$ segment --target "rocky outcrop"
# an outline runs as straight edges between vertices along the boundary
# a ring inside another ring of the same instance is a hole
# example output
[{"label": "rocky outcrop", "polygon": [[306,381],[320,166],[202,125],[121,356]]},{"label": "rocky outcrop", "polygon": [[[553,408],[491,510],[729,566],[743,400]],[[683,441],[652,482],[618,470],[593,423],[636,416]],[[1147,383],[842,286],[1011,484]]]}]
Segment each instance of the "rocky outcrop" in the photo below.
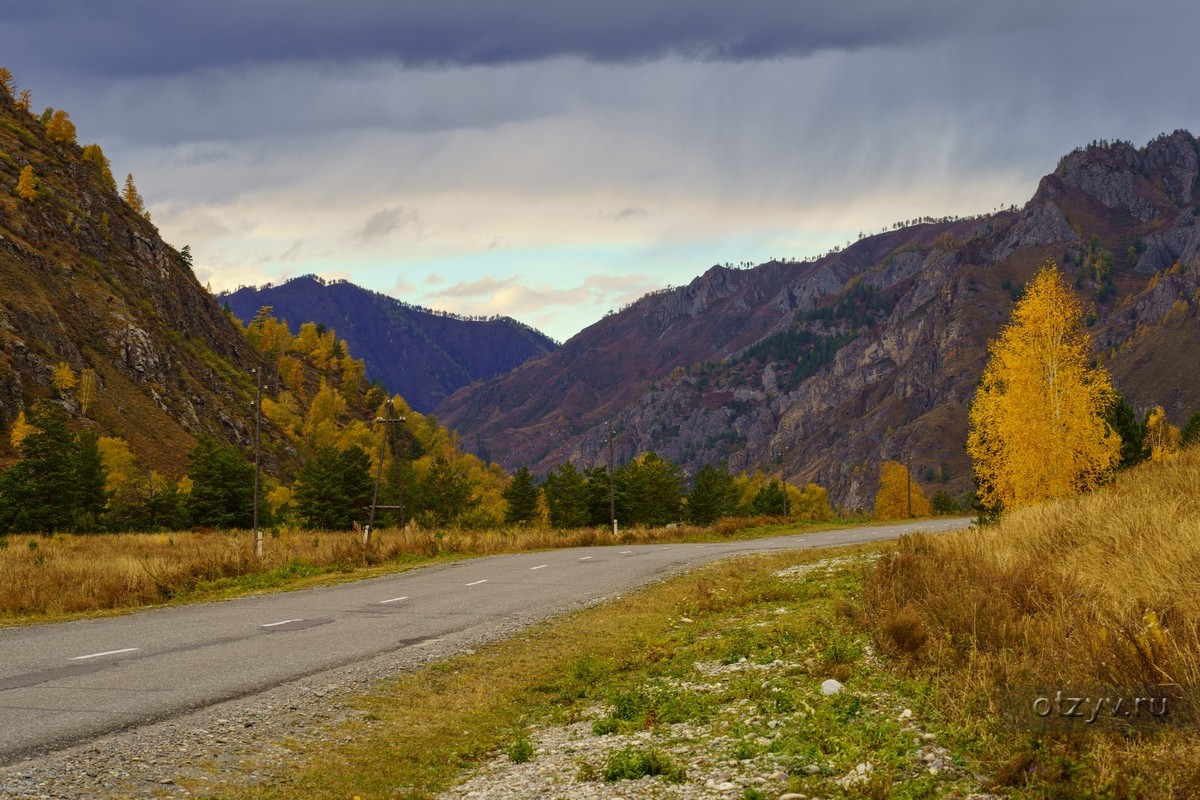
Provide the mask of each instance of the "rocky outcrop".
[{"label": "rocky outcrop", "polygon": [[[7,426],[27,404],[41,398],[56,398],[73,416],[73,425],[124,436],[145,466],[178,475],[196,434],[207,431],[225,440],[246,440],[248,408],[234,377],[248,372],[253,362],[243,334],[196,279],[180,254],[162,240],[154,226],[124,203],[95,163],[84,161],[79,146],[49,140],[40,122],[12,105],[0,91],[0,151],[0,180],[8,191],[0,192],[0,405],[0,425]],[[65,363],[78,373],[86,369],[96,372],[99,391],[85,416],[73,392],[55,389],[52,378],[55,366]],[[32,165],[41,187],[35,200],[18,199],[14,191],[21,169]],[[0,460],[11,455],[0,442]]]}]

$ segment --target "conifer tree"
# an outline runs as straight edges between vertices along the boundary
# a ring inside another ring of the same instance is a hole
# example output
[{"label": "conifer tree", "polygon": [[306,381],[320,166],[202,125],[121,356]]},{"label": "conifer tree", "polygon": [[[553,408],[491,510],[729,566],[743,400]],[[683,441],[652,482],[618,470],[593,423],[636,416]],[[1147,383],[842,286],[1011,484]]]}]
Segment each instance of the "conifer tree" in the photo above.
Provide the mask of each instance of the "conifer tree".
[{"label": "conifer tree", "polygon": [[684,479],[680,468],[669,459],[662,457],[652,451],[626,465],[631,521],[649,526],[660,526],[679,520],[681,513]]},{"label": "conifer tree", "polygon": [[719,467],[708,464],[703,465],[696,473],[693,486],[687,497],[687,513],[689,521],[697,525],[709,525],[726,516],[732,515],[737,502],[737,492],[733,476],[729,471],[726,464],[722,463]]},{"label": "conifer tree", "polygon": [[144,201],[141,195],[137,190],[132,173],[128,173],[122,192],[122,198],[127,205],[134,211],[139,214],[145,213]]},{"label": "conifer tree", "polygon": [[17,87],[13,76],[10,70],[6,67],[0,65],[0,88],[11,98],[15,98],[17,93]]},{"label": "conifer tree", "polygon": [[523,466],[518,469],[510,483],[505,488],[502,493],[502,497],[507,503],[507,508],[505,514],[506,521],[511,524],[524,524],[536,521],[538,517],[538,501],[539,489],[535,484],[528,466]]},{"label": "conifer tree", "polygon": [[1114,400],[1105,412],[1105,420],[1108,425],[1120,438],[1121,442],[1118,467],[1122,469],[1136,465],[1147,458],[1149,454],[1144,445],[1146,430],[1144,422],[1139,421],[1132,406],[1119,391],[1114,391]]},{"label": "conifer tree", "polygon": [[589,523],[588,502],[588,495],[584,478],[570,461],[562,464],[546,478],[542,488],[549,514],[549,522],[552,527],[562,529],[582,527]]},{"label": "conifer tree", "polygon": [[752,503],[752,511],[758,515],[766,515],[783,516],[785,512],[785,496],[783,487],[779,480],[773,479],[756,493]]},{"label": "conifer tree", "polygon": [[480,502],[464,469],[444,456],[439,455],[434,457],[428,472],[416,486],[414,504],[420,513],[433,524],[437,526],[449,525],[461,516],[477,507]]},{"label": "conifer tree", "polygon": [[104,468],[96,434],[90,431],[83,431],[76,438],[76,449],[73,467],[74,493],[74,520],[75,528],[83,532],[95,531],[104,513],[108,499],[106,488],[106,473]]},{"label": "conifer tree", "polygon": [[249,528],[253,522],[253,501],[254,467],[236,447],[222,445],[210,436],[202,435],[188,457],[189,463],[188,478],[191,482],[191,490],[188,497],[187,508],[193,524],[217,528]]},{"label": "conifer tree", "polygon": [[55,402],[39,401],[28,410],[27,419],[33,430],[22,439],[19,450],[22,459],[0,475],[0,531],[53,532],[70,530],[75,514],[75,480],[76,444],[67,429],[67,414]]},{"label": "conifer tree", "polygon": [[1186,446],[1200,444],[1200,411],[1196,411],[1186,422],[1181,431],[1181,445]]},{"label": "conifer tree", "polygon": [[352,446],[341,451],[329,446],[319,448],[315,457],[304,464],[300,471],[294,493],[297,512],[309,527],[334,530],[348,529],[356,519],[363,519],[371,503],[374,484],[370,475],[370,457],[359,446]]},{"label": "conifer tree", "polygon": [[16,190],[18,196],[27,202],[33,202],[37,197],[38,184],[34,170],[33,165],[26,165],[20,173]]},{"label": "conifer tree", "polygon": [[989,358],[969,414],[970,427],[967,448],[972,459],[981,503],[988,509],[1014,508],[1094,488],[1106,480],[1120,460],[1120,438],[1103,419],[1112,402],[1112,385],[1104,369],[1088,367],[1092,343],[1083,326],[1083,312],[1079,301],[1066,284],[1052,260],[1031,281],[1013,311],[1012,319],[989,349]]}]

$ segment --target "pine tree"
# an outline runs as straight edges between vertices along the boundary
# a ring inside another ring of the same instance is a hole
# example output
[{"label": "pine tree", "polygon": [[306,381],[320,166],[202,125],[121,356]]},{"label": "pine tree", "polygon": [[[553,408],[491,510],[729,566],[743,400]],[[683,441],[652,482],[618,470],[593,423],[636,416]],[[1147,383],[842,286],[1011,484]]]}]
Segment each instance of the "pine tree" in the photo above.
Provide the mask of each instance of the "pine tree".
[{"label": "pine tree", "polygon": [[546,478],[542,488],[549,514],[549,523],[553,528],[566,529],[586,526],[590,520],[588,509],[588,494],[584,478],[570,461],[562,464]]},{"label": "pine tree", "polygon": [[32,202],[37,199],[38,187],[38,182],[32,165],[26,165],[20,173],[16,190],[18,196],[27,202]]},{"label": "pine tree", "polygon": [[96,434],[90,431],[84,431],[77,436],[73,469],[74,491],[74,521],[76,529],[86,533],[96,530],[104,513],[108,499],[106,488],[106,472],[104,468]]},{"label": "pine tree", "polygon": [[680,468],[668,459],[660,456],[652,451],[626,465],[631,522],[652,526],[661,526],[679,520],[681,516],[684,479]]},{"label": "pine tree", "polygon": [[1181,431],[1181,445],[1186,446],[1200,444],[1200,411],[1196,411],[1186,422]]},{"label": "pine tree", "polygon": [[71,529],[75,513],[75,482],[76,442],[67,429],[67,415],[59,405],[48,401],[38,401],[27,412],[28,423],[34,430],[24,437],[19,448],[21,460],[0,475],[0,531],[44,532],[49,533]]},{"label": "pine tree", "polygon": [[1146,431],[1144,422],[1138,420],[1133,408],[1120,392],[1115,391],[1113,401],[1106,411],[1105,422],[1121,439],[1118,468],[1123,469],[1136,465],[1147,458],[1149,454],[1143,445]]},{"label": "pine tree", "polygon": [[518,469],[510,483],[505,488],[502,493],[502,497],[507,503],[505,518],[509,524],[524,524],[536,521],[538,517],[538,499],[539,491],[527,466],[523,466]]},{"label": "pine tree", "polygon": [[703,465],[695,475],[693,487],[687,497],[687,515],[690,522],[697,525],[709,525],[726,516],[732,515],[737,501],[737,493],[733,476],[729,471],[726,464],[722,463],[719,467],[708,464]]},{"label": "pine tree", "polygon": [[210,436],[203,435],[188,456],[189,464],[188,477],[192,484],[187,503],[189,515],[195,525],[218,528],[249,528],[253,522],[253,499],[254,467],[236,447],[222,445]]},{"label": "pine tree", "polygon": [[757,515],[766,515],[783,516],[785,509],[785,497],[783,488],[779,480],[773,479],[756,493],[752,503],[753,513]]},{"label": "pine tree", "polygon": [[980,502],[989,509],[1014,508],[1094,488],[1106,480],[1120,460],[1120,437],[1105,423],[1104,415],[1112,403],[1112,388],[1106,371],[1088,366],[1092,345],[1083,325],[1083,312],[1078,300],[1065,283],[1052,260],[1031,281],[1013,311],[1012,320],[989,349],[989,358],[969,414],[970,424],[967,449],[972,458]]},{"label": "pine tree", "polygon": [[0,65],[0,88],[11,98],[15,98],[17,93],[17,88],[14,77],[10,70],[6,67]]},{"label": "pine tree", "polygon": [[448,525],[480,504],[480,500],[476,495],[465,470],[439,454],[434,458],[427,475],[417,484],[415,504],[436,527]]},{"label": "pine tree", "polygon": [[300,471],[294,493],[294,497],[298,513],[309,527],[333,530],[349,529],[356,518],[364,518],[371,502],[374,485],[370,475],[370,458],[359,446],[352,446],[342,451],[326,445],[318,450],[315,457],[304,464]]}]

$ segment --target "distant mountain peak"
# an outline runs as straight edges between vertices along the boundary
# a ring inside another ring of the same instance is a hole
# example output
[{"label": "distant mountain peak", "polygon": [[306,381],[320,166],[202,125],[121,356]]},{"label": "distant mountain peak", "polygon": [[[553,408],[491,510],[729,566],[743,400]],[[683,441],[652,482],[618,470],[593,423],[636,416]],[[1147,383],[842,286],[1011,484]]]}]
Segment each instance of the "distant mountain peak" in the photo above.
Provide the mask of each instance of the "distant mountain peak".
[{"label": "distant mountain peak", "polygon": [[271,306],[275,317],[288,322],[293,331],[306,322],[320,323],[334,330],[366,364],[368,378],[381,381],[390,391],[401,394],[418,412],[428,412],[450,393],[471,383],[505,373],[530,358],[554,351],[558,343],[531,327],[507,317],[471,318],[416,306],[343,280],[328,281],[313,275],[303,275],[281,284],[237,289],[220,297],[240,320],[249,321],[262,306]]}]

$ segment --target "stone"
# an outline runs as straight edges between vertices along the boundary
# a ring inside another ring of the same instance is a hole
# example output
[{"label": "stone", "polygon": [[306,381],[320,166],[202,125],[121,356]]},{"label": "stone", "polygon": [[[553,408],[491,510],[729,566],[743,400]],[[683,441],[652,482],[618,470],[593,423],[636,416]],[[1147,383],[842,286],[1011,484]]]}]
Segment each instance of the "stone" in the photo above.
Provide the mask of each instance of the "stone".
[{"label": "stone", "polygon": [[840,693],[844,687],[842,683],[835,679],[830,678],[822,682],[820,686],[820,690],[823,695],[832,695]]}]

